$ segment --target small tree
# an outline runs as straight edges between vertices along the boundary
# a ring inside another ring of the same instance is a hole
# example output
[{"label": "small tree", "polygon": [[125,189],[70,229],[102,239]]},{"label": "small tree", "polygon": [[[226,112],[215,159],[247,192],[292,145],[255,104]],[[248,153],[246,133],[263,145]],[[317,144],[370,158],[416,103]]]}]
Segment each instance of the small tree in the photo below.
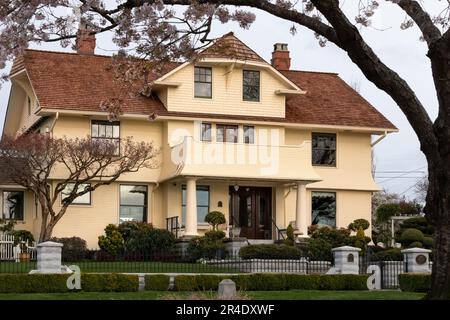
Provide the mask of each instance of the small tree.
[{"label": "small tree", "polygon": [[205,218],[205,222],[209,223],[213,227],[213,231],[217,231],[218,229],[218,225],[226,223],[226,221],[225,217],[223,213],[219,211],[212,211],[207,214]]},{"label": "small tree", "polygon": [[[33,192],[40,205],[42,219],[39,242],[47,241],[51,238],[54,227],[66,213],[68,207],[77,198],[100,187],[115,182],[122,174],[136,172],[142,168],[154,168],[157,151],[151,143],[137,143],[128,138],[122,140],[119,147],[112,142],[100,139],[94,140],[89,137],[81,139],[53,138],[45,134],[26,134],[17,138],[5,137],[0,143],[0,159],[2,163],[0,167],[2,174],[9,177],[15,183]],[[55,210],[55,205],[63,191],[64,195],[59,209]]]}]

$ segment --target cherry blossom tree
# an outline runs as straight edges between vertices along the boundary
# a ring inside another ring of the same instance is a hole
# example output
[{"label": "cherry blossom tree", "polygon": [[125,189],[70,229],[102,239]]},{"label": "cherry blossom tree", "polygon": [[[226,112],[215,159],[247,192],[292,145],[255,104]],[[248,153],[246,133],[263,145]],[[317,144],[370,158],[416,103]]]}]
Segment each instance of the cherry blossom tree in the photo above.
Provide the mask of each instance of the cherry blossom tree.
[{"label": "cherry blossom tree", "polygon": [[[46,241],[50,239],[55,226],[65,214],[68,208],[76,199],[101,187],[115,182],[123,174],[136,172],[142,168],[153,168],[158,165],[157,158],[158,150],[150,143],[136,143],[130,138],[122,139],[118,145],[105,139],[94,140],[88,137],[83,139],[53,138],[46,134],[24,134],[17,138],[5,137],[0,143],[0,174],[17,184],[23,186],[34,194],[39,204],[42,218],[39,242]],[[60,199],[62,199],[60,206],[55,206]]]},{"label": "cherry blossom tree", "polygon": [[[406,14],[404,20],[397,22],[402,30],[416,25],[421,33],[420,37],[426,44],[439,106],[439,113],[436,120],[432,121],[424,106],[408,83],[380,59],[365,40],[360,31],[362,27],[369,27],[381,1],[369,0],[358,0],[352,1],[357,13],[351,16],[342,9],[345,1],[333,0],[128,0],[116,1],[86,0],[53,0],[35,1],[5,0],[0,5],[0,68],[19,55],[30,43],[51,42],[59,41],[63,47],[70,45],[75,35],[79,20],[89,25],[93,33],[114,32],[114,41],[121,50],[119,56],[126,57],[130,52],[148,62],[142,64],[143,71],[123,72],[124,76],[132,82],[137,78],[143,78],[150,70],[157,73],[162,70],[165,62],[182,59],[195,59],[196,49],[206,46],[213,40],[210,36],[213,21],[224,23],[235,21],[244,29],[248,29],[256,17],[254,12],[262,11],[292,23],[292,28],[286,32],[295,33],[298,26],[306,27],[314,33],[320,46],[332,43],[347,53],[352,62],[357,65],[369,81],[388,94],[397,104],[408,120],[417,136],[428,163],[428,187],[425,211],[428,219],[436,227],[436,252],[434,256],[432,287],[428,298],[439,299],[450,299],[450,79],[450,0],[426,0],[442,7],[440,11],[435,13],[427,12],[423,5],[425,1],[415,0],[383,0]],[[120,101],[116,100],[112,103],[104,102],[104,110],[113,109],[120,112]],[[142,95],[148,93],[152,86],[143,81]]]}]

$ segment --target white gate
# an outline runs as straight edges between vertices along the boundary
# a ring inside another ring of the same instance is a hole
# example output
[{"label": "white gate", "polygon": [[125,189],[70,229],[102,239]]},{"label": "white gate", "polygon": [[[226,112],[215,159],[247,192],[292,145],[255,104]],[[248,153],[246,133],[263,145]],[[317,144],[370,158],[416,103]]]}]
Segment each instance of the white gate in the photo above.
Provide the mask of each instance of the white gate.
[{"label": "white gate", "polygon": [[30,253],[32,261],[36,258],[36,249],[33,243],[30,243],[22,241],[18,245],[14,246],[14,236],[6,234],[0,234],[0,261],[19,261],[19,254],[22,253],[21,245],[25,244],[25,248],[24,252]]}]

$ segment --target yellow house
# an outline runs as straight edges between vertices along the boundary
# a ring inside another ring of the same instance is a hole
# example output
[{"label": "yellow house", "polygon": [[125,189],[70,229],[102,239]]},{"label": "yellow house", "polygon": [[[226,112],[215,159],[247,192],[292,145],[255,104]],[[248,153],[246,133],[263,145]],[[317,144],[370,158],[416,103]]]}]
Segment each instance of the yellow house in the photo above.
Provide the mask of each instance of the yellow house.
[{"label": "yellow house", "polygon": [[[161,149],[157,167],[122,176],[118,181],[77,199],[54,229],[54,237],[78,236],[86,240],[91,248],[97,247],[97,240],[107,224],[133,220],[148,222],[159,228],[166,228],[177,220],[181,235],[188,237],[200,234],[209,228],[203,219],[208,212],[218,210],[225,214],[228,226],[239,227],[241,236],[249,239],[273,241],[279,237],[279,230],[293,224],[301,236],[307,236],[307,226],[314,224],[344,227],[357,218],[371,219],[371,193],[379,190],[371,174],[372,135],[380,135],[376,142],[397,128],[335,74],[291,70],[289,52],[286,44],[275,44],[271,63],[266,62],[231,33],[219,39],[194,62],[174,63],[165,74],[154,79],[151,97],[128,94],[114,77],[111,57],[99,56],[87,45],[95,39],[81,34],[77,40],[78,53],[66,53],[28,50],[14,63],[10,76],[12,85],[3,134],[16,136],[24,132],[39,131],[57,137],[90,137],[117,140],[131,136],[136,141],[151,141]],[[18,228],[29,230],[38,235],[41,224],[38,207],[34,195],[4,179],[0,183],[0,200],[3,218],[20,220]],[[124,103],[123,113],[117,122],[108,122],[106,113],[100,109],[101,101],[119,97]],[[54,181],[64,178],[55,174]]]}]

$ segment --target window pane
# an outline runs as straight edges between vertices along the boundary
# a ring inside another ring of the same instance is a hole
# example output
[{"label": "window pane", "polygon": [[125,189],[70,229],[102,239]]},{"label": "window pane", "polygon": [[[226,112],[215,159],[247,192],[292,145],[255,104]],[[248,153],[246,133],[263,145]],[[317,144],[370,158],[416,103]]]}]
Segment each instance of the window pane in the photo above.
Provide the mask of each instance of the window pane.
[{"label": "window pane", "polygon": [[201,140],[204,141],[211,141],[211,124],[207,123],[202,123],[201,128]]},{"label": "window pane", "polygon": [[336,134],[327,134],[313,133],[312,138],[312,161],[313,165],[321,165],[336,166]]},{"label": "window pane", "polygon": [[196,83],[195,84],[195,96],[197,97],[201,97],[210,98],[212,95],[211,84],[208,83],[198,82]]},{"label": "window pane", "polygon": [[96,124],[92,124],[92,137],[98,137],[98,125]]},{"label": "window pane", "polygon": [[259,98],[260,86],[260,72],[258,71],[254,71],[244,70],[243,73],[243,99],[246,101],[259,101],[260,97]]},{"label": "window pane", "polygon": [[226,130],[226,142],[232,142],[237,143],[238,139],[238,128],[236,127],[228,127]]},{"label": "window pane", "polygon": [[216,138],[217,142],[224,142],[224,131],[226,129],[222,126],[217,126],[216,134]]},{"label": "window pane", "polygon": [[98,128],[99,126],[98,131],[98,136],[101,137],[105,137],[105,125],[99,125]]},{"label": "window pane", "polygon": [[113,138],[120,138],[120,126],[118,125],[114,125],[113,128]]},{"label": "window pane", "polygon": [[105,134],[107,138],[112,138],[113,135],[113,131],[112,126],[108,126],[110,125],[106,126],[105,131],[106,133]]},{"label": "window pane", "polygon": [[3,219],[23,220],[24,216],[24,192],[20,191],[3,191]]},{"label": "window pane", "polygon": [[144,207],[126,206],[120,206],[120,217],[119,222],[121,223],[129,221],[136,221],[140,222],[144,221]]},{"label": "window pane", "polygon": [[254,142],[254,127],[252,126],[244,126],[244,143],[249,144],[253,144]]},{"label": "window pane", "polygon": [[[197,222],[200,223],[204,223],[205,221],[204,220],[205,216],[209,213],[209,186],[197,186],[197,194],[196,192],[197,200]],[[185,222],[186,212],[186,187],[184,184],[182,187],[182,221]]]},{"label": "window pane", "polygon": [[146,206],[147,187],[145,186],[135,186],[121,185],[120,188],[120,204],[123,205]]},{"label": "window pane", "polygon": [[312,192],[312,225],[323,225],[327,226],[336,227],[336,194],[328,192]]},{"label": "window pane", "polygon": [[[78,197],[73,200],[72,204],[90,204],[91,202],[91,193],[89,192],[87,193],[82,195]],[[61,195],[62,201],[69,196],[72,191],[74,187],[74,183],[69,183],[71,184],[67,184],[66,188],[61,192]],[[91,186],[88,184],[80,184],[77,191],[79,192],[83,191],[85,187]]]}]

